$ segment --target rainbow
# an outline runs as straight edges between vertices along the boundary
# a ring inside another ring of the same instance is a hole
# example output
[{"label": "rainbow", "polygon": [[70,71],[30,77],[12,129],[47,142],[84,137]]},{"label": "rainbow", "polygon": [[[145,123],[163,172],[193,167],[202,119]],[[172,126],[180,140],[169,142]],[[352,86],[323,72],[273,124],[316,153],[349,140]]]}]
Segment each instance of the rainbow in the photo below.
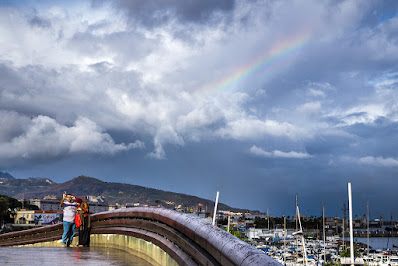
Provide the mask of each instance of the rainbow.
[{"label": "rainbow", "polygon": [[303,32],[283,41],[277,42],[269,49],[255,60],[254,61],[239,68],[234,74],[214,83],[205,86],[196,90],[195,92],[201,92],[222,91],[238,87],[239,83],[247,79],[256,75],[264,75],[264,72],[274,70],[273,67],[276,68],[283,62],[288,61],[288,59],[293,58],[308,42],[310,38],[310,32]]}]

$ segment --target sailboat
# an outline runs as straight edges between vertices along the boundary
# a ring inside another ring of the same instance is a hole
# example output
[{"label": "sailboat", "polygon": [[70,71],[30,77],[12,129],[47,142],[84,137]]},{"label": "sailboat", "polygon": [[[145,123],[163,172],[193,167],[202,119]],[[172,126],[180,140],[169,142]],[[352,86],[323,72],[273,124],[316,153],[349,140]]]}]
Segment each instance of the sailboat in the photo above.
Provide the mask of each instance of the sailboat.
[{"label": "sailboat", "polygon": [[364,265],[364,260],[361,258],[355,258],[354,255],[353,233],[353,227],[352,208],[352,195],[351,184],[349,181],[348,185],[348,189],[349,207],[349,218],[350,238],[350,257],[345,257],[340,259],[341,266],[342,265]]},{"label": "sailboat", "polygon": [[299,225],[300,230],[292,233],[294,234],[291,235],[300,235],[301,237],[301,242],[303,250],[303,264],[307,266],[308,265],[307,258],[307,253],[305,244],[305,240],[302,228],[301,222],[299,208],[297,204],[297,217]]}]

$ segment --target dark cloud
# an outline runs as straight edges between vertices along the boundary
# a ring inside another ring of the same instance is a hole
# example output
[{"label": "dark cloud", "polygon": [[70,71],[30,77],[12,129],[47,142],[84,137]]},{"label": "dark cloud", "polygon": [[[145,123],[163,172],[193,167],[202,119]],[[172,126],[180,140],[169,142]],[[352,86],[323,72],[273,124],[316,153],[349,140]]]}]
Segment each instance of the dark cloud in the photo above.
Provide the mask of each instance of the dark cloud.
[{"label": "dark cloud", "polygon": [[[39,12],[12,7],[0,10],[0,27],[3,42],[0,51],[0,154],[4,160],[0,166],[18,177],[35,176],[51,177],[60,172],[59,182],[81,174],[192,194],[214,199],[215,191],[220,190],[223,202],[243,208],[270,209],[272,214],[294,213],[294,197],[297,192],[303,212],[318,213],[322,202],[335,214],[345,200],[348,180],[352,182],[358,204],[368,198],[393,203],[398,169],[397,143],[398,117],[397,93],[398,59],[396,2],[316,1],[214,1],[140,0],[92,2],[94,9],[83,2],[43,5],[35,4]],[[378,204],[382,212],[391,210]]]},{"label": "dark cloud", "polygon": [[362,25],[367,26],[375,26],[381,23],[383,23],[392,18],[398,15],[398,5],[397,1],[391,0],[388,0],[380,2],[373,6],[372,7],[366,14],[364,14],[362,21],[361,20]]},{"label": "dark cloud", "polygon": [[119,0],[114,2],[114,5],[122,11],[127,13],[129,19],[142,25],[150,28],[164,25],[175,19],[179,21],[179,23],[190,23],[199,24],[208,23],[213,20],[212,16],[217,13],[223,13],[224,16],[235,8],[235,0],[205,0],[201,1],[189,0],[185,1],[171,0],[160,0],[148,1],[144,0],[132,1]]},{"label": "dark cloud", "polygon": [[350,137],[348,136],[344,137],[340,136],[329,136],[320,134],[306,143],[305,147],[309,154],[316,156],[334,156],[338,157],[340,153],[341,154],[350,154],[352,149],[349,148],[349,145],[358,142],[355,136]]},{"label": "dark cloud", "polygon": [[32,26],[42,28],[50,28],[51,26],[51,21],[40,17],[36,15],[32,18],[28,20],[29,24]]},{"label": "dark cloud", "polygon": [[101,21],[102,25],[99,27],[92,27],[92,25],[88,26],[87,30],[74,33],[68,40],[68,47],[78,52],[83,56],[89,55],[94,57],[97,56],[99,57],[110,52],[115,56],[115,60],[120,64],[127,63],[133,60],[138,60],[147,56],[155,47],[159,41],[157,37],[148,38],[141,33],[127,30],[128,31],[118,31],[109,33],[102,27],[110,25],[110,22]]},{"label": "dark cloud", "polygon": [[40,14],[39,13],[34,7],[32,10],[26,12],[28,12],[26,15],[28,24],[32,27],[36,27],[46,29],[46,28],[50,28],[52,26],[51,21],[50,19],[46,18]]},{"label": "dark cloud", "polygon": [[89,54],[94,55],[100,53],[103,49],[102,43],[103,39],[104,38],[93,35],[91,32],[78,32],[73,35],[73,37],[69,40],[70,42],[71,48],[78,50],[80,53],[85,54]]},{"label": "dark cloud", "polygon": [[384,118],[379,118],[372,124],[367,124],[359,123],[352,126],[346,129],[346,131],[356,135],[359,137],[358,142],[358,146],[350,147],[350,149],[353,153],[357,153],[359,157],[370,156],[380,156],[386,158],[392,157],[393,158],[397,158],[398,142],[398,123],[389,121]]},{"label": "dark cloud", "polygon": [[112,67],[112,64],[108,62],[104,61],[105,62],[94,63],[96,64],[91,64],[90,67],[91,68],[98,72],[105,72],[109,71]]}]

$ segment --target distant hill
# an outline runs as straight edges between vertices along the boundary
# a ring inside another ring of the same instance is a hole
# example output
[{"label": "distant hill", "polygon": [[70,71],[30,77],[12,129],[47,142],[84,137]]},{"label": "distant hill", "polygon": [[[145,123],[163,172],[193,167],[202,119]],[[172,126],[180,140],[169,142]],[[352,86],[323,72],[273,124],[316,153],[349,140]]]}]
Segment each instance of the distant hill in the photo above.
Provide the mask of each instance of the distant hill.
[{"label": "distant hill", "polygon": [[[105,182],[95,178],[86,176],[80,176],[63,183],[57,183],[47,178],[30,178],[26,179],[4,178],[0,185],[0,194],[2,194],[20,199],[41,198],[50,195],[54,195],[61,197],[64,191],[79,196],[103,196],[109,204],[139,203],[151,205],[173,206],[180,205],[188,207],[201,205],[206,206],[210,212],[214,207],[214,201],[180,193],[177,193],[150,188],[134,185],[110,182]],[[229,210],[237,212],[243,212],[248,210],[233,208],[220,202],[218,208],[221,210]]]},{"label": "distant hill", "polygon": [[6,173],[0,172],[0,181],[3,179],[15,179],[13,176],[8,173]]}]

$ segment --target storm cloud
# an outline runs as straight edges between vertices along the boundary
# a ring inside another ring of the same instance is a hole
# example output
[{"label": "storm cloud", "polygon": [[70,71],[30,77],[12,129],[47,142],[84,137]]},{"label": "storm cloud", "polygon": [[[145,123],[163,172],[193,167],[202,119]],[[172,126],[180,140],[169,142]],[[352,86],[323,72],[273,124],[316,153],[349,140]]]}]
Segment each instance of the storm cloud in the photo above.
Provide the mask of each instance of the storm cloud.
[{"label": "storm cloud", "polygon": [[[395,200],[393,195],[379,191],[372,178],[381,175],[396,186],[398,138],[398,22],[396,1],[222,1],[80,1],[44,3],[16,3],[0,6],[0,169],[23,175],[27,169],[38,175],[53,176],[57,165],[64,170],[68,164],[79,164],[83,155],[90,167],[76,165],[74,174],[79,176],[79,169],[106,180],[108,166],[101,160],[109,155],[109,164],[119,165],[116,175],[121,181],[196,194],[210,198],[218,188],[225,196],[225,202],[242,207],[264,209],[272,205],[281,212],[290,206],[288,202],[295,193],[303,193],[303,204],[316,211],[322,201],[329,202],[337,211],[348,180],[360,183],[362,201],[373,187],[384,202]],[[238,181],[243,176],[247,176],[247,186],[240,187],[244,199],[236,199],[237,189],[232,186],[223,187],[227,180]],[[269,184],[282,191],[289,185],[285,197],[272,194],[267,198],[263,192]],[[205,184],[214,181],[212,191],[203,192],[208,186],[191,187],[197,178]],[[47,160],[48,166],[39,169]]]}]

